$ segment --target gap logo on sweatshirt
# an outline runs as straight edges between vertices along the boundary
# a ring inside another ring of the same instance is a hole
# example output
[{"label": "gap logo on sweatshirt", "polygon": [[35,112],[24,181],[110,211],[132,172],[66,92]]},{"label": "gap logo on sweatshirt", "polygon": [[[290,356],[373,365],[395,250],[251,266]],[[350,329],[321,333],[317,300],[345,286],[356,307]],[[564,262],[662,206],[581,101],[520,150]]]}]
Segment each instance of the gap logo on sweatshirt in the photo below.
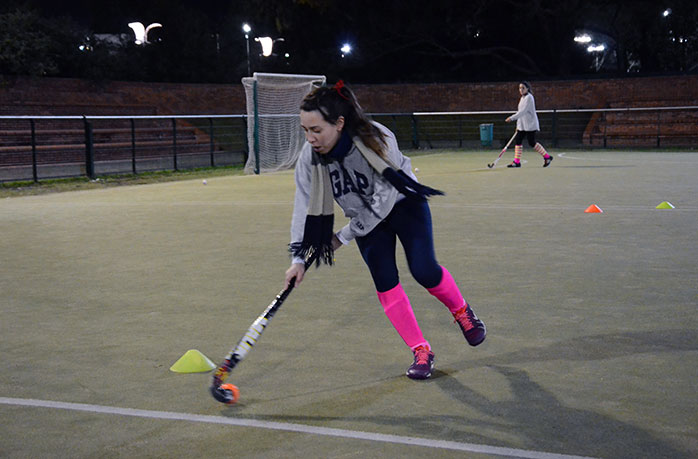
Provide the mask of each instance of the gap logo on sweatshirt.
[{"label": "gap logo on sweatshirt", "polygon": [[331,180],[334,197],[337,198],[352,192],[358,193],[364,195],[367,188],[368,188],[369,184],[368,178],[364,175],[354,170],[349,173],[354,175],[353,179],[347,175],[341,174],[339,170],[332,170],[329,175]]}]

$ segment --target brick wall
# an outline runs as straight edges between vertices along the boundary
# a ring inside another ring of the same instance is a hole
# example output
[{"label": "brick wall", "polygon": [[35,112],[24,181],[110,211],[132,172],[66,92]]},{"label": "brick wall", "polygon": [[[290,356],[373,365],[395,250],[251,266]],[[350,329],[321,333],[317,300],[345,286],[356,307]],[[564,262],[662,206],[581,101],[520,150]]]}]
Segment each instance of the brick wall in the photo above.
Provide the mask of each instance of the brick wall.
[{"label": "brick wall", "polygon": [[[0,115],[108,115],[239,114],[245,113],[245,97],[242,85],[117,82],[95,82],[74,79],[2,77],[0,81]],[[552,81],[532,81],[538,109],[551,109],[691,105],[698,105],[698,75],[685,76],[653,77],[614,79]],[[495,83],[482,83],[359,85],[352,85],[365,111],[377,113],[406,113],[416,111],[454,111],[515,110],[519,96],[516,81]]]},{"label": "brick wall", "polygon": [[[533,81],[532,85],[538,109],[559,109],[655,106],[698,105],[698,75],[686,76],[654,77],[614,79],[553,81]],[[354,87],[357,96],[366,110],[372,112],[453,111],[515,110],[519,99],[518,81],[499,83],[477,83],[382,85],[358,85]]]},{"label": "brick wall", "polygon": [[232,114],[245,112],[245,97],[241,85],[188,84],[124,82],[96,82],[75,79],[6,77],[0,79],[0,115],[159,115],[182,114]]}]

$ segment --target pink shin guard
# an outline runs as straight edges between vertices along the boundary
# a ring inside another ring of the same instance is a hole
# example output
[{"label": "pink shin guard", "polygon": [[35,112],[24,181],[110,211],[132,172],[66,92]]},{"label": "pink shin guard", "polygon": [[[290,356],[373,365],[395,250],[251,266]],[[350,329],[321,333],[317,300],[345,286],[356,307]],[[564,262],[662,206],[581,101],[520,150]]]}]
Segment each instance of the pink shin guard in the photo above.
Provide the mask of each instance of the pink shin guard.
[{"label": "pink shin guard", "polygon": [[400,283],[392,289],[385,292],[377,292],[378,298],[388,318],[398,333],[407,345],[413,350],[419,346],[423,345],[430,349],[429,343],[425,340],[417,322],[408,298]]},{"label": "pink shin guard", "polygon": [[434,296],[448,308],[450,312],[454,313],[463,307],[466,303],[452,276],[446,268],[442,266],[442,281],[435,287],[426,289],[430,294]]}]

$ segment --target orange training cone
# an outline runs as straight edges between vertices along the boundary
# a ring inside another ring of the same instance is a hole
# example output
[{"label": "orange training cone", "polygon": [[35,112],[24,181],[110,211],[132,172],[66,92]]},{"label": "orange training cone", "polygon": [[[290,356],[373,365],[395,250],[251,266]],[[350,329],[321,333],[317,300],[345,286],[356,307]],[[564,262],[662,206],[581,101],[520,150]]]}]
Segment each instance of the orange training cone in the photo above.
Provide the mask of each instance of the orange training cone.
[{"label": "orange training cone", "polygon": [[601,213],[604,211],[596,205],[594,204],[592,204],[583,212],[588,213]]}]

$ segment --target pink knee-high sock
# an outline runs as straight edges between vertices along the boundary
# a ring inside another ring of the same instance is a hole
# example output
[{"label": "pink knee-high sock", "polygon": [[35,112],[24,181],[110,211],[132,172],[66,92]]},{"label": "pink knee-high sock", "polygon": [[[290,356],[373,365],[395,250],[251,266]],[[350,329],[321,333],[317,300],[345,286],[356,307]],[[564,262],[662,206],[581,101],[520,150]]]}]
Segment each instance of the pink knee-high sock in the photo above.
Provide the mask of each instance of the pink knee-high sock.
[{"label": "pink knee-high sock", "polygon": [[442,281],[435,287],[429,288],[426,290],[440,301],[453,313],[457,312],[460,309],[467,304],[462,295],[453,278],[447,269],[442,266]]},{"label": "pink knee-high sock", "polygon": [[377,292],[378,298],[383,307],[386,314],[392,324],[405,343],[413,350],[419,346],[423,345],[430,349],[429,343],[424,338],[414,314],[408,298],[400,283],[392,289],[385,292]]}]

